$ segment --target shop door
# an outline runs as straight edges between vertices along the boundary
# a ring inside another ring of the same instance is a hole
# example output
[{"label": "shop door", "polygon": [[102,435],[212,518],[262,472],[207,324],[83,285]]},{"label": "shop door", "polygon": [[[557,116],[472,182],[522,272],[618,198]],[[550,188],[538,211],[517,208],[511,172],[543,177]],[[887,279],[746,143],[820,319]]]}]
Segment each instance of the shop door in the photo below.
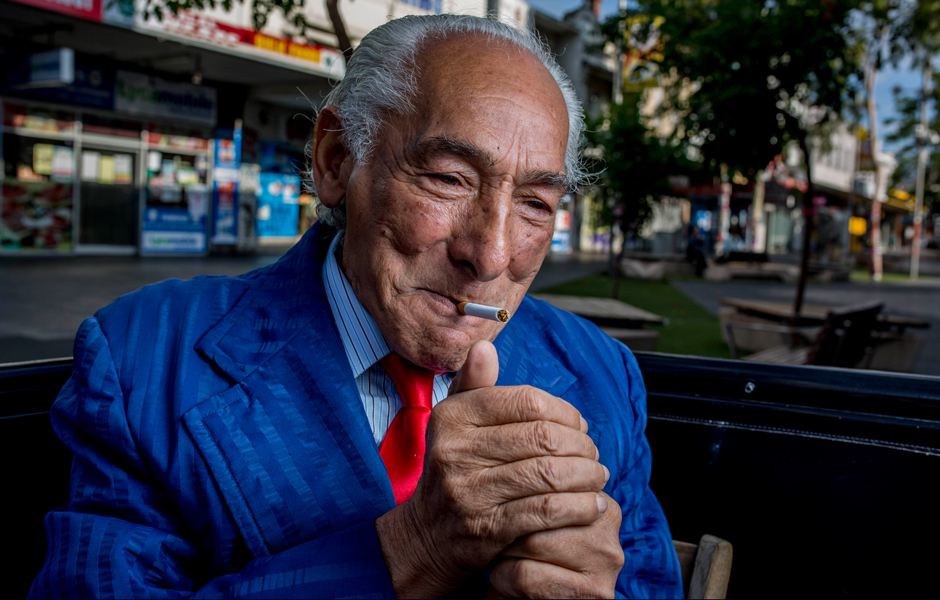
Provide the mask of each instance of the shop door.
[{"label": "shop door", "polygon": [[85,145],[82,149],[78,165],[80,178],[78,239],[80,251],[133,253],[136,249],[138,234],[138,214],[140,202],[140,182],[137,174],[139,151],[127,149],[112,149],[102,146]]}]

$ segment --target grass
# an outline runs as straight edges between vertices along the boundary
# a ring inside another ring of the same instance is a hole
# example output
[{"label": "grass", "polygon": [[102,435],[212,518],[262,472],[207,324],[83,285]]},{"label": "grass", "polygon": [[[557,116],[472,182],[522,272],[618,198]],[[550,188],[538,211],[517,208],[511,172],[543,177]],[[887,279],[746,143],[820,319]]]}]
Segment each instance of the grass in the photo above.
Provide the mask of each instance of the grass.
[{"label": "grass", "polygon": [[[881,283],[896,284],[908,284],[913,283],[908,273],[883,272]],[[871,277],[869,271],[865,269],[855,269],[850,274],[850,282],[871,282]],[[923,282],[927,281],[934,282],[940,278],[931,276],[919,275],[917,281]]]},{"label": "grass", "polygon": [[[621,280],[619,299],[634,306],[664,317],[667,323],[662,326],[646,326],[659,329],[661,335],[656,350],[660,352],[722,358],[730,358],[728,347],[721,337],[719,321],[685,294],[664,281]],[[541,291],[539,293],[565,294],[579,296],[612,297],[612,279],[603,275],[596,275]]]}]

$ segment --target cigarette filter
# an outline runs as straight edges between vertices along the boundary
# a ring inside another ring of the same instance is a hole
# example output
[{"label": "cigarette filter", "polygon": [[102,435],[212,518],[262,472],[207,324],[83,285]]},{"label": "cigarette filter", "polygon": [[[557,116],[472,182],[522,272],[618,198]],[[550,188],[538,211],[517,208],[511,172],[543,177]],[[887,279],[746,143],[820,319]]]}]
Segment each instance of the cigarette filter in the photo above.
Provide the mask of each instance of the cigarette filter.
[{"label": "cigarette filter", "polygon": [[465,315],[473,316],[503,323],[508,322],[510,315],[508,310],[500,308],[466,302],[461,302],[457,304],[458,312]]}]

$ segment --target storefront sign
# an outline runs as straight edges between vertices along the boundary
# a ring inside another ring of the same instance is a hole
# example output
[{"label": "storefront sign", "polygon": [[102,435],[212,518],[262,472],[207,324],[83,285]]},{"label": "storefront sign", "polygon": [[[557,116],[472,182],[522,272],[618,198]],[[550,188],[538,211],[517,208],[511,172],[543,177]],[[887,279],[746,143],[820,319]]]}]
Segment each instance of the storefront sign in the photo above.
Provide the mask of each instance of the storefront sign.
[{"label": "storefront sign", "polygon": [[171,82],[155,77],[119,70],[116,75],[114,110],[133,115],[162,118],[210,126],[215,126],[217,105],[216,91],[212,88],[183,83]]},{"label": "storefront sign", "polygon": [[208,200],[208,190],[203,186],[191,185],[186,190],[188,208],[169,206],[149,206],[145,209],[142,227],[141,251],[146,254],[184,254],[188,253],[201,254],[207,252],[206,215]]},{"label": "storefront sign", "polygon": [[270,173],[261,173],[257,195],[256,230],[257,238],[286,237],[294,237],[298,231],[300,178],[295,175],[285,175]]},{"label": "storefront sign", "polygon": [[210,44],[220,50],[251,59],[269,61],[339,79],[345,72],[345,65],[341,54],[338,50],[314,44],[302,43],[281,36],[280,31],[268,26],[261,32],[255,32],[250,19],[250,11],[236,9],[229,11],[218,9],[207,9],[200,11],[181,10],[176,16],[166,11],[162,19],[143,19],[143,11],[146,0],[106,0],[104,22],[183,43],[190,43],[194,40]]},{"label": "storefront sign", "polygon": [[[28,59],[11,60],[5,65],[6,72],[0,81],[0,94],[107,110],[114,110],[114,69],[99,66],[95,57],[84,55],[74,55],[74,61],[71,65],[72,70],[71,81],[67,84],[68,75],[65,71],[70,66],[61,63],[56,67],[54,55],[65,56],[71,54],[71,49],[61,48],[54,51],[44,59],[45,66],[39,69],[45,73],[41,75],[33,72],[32,58],[40,55],[33,55]],[[37,85],[28,82],[45,80],[47,84],[54,81],[56,68],[60,78],[58,85]]]},{"label": "storefront sign", "polygon": [[235,245],[238,240],[238,183],[240,162],[241,128],[233,130],[233,140],[223,139],[215,139],[215,160],[213,190],[213,214],[212,243],[216,245]]},{"label": "storefront sign", "polygon": [[75,77],[75,58],[74,51],[70,48],[59,48],[57,49],[31,54],[28,58],[28,80],[24,85],[31,87],[42,87],[61,86],[71,84]]},{"label": "storefront sign", "polygon": [[102,15],[102,2],[108,0],[13,0],[19,3],[92,21],[100,22]]}]

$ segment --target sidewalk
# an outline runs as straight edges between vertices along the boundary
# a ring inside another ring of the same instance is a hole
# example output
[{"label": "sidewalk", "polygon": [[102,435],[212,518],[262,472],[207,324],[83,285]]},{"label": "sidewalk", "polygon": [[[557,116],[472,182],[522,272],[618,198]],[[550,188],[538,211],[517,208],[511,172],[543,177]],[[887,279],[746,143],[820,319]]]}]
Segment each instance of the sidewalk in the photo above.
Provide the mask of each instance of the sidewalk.
[{"label": "sidewalk", "polygon": [[[237,275],[273,263],[279,255],[253,255],[203,258],[75,257],[50,258],[40,257],[0,258],[0,363],[71,356],[74,336],[81,322],[118,297],[146,285],[170,278],[190,279],[198,275]],[[602,271],[607,267],[606,255],[576,253],[569,255],[549,255],[530,289],[535,291]]]}]

